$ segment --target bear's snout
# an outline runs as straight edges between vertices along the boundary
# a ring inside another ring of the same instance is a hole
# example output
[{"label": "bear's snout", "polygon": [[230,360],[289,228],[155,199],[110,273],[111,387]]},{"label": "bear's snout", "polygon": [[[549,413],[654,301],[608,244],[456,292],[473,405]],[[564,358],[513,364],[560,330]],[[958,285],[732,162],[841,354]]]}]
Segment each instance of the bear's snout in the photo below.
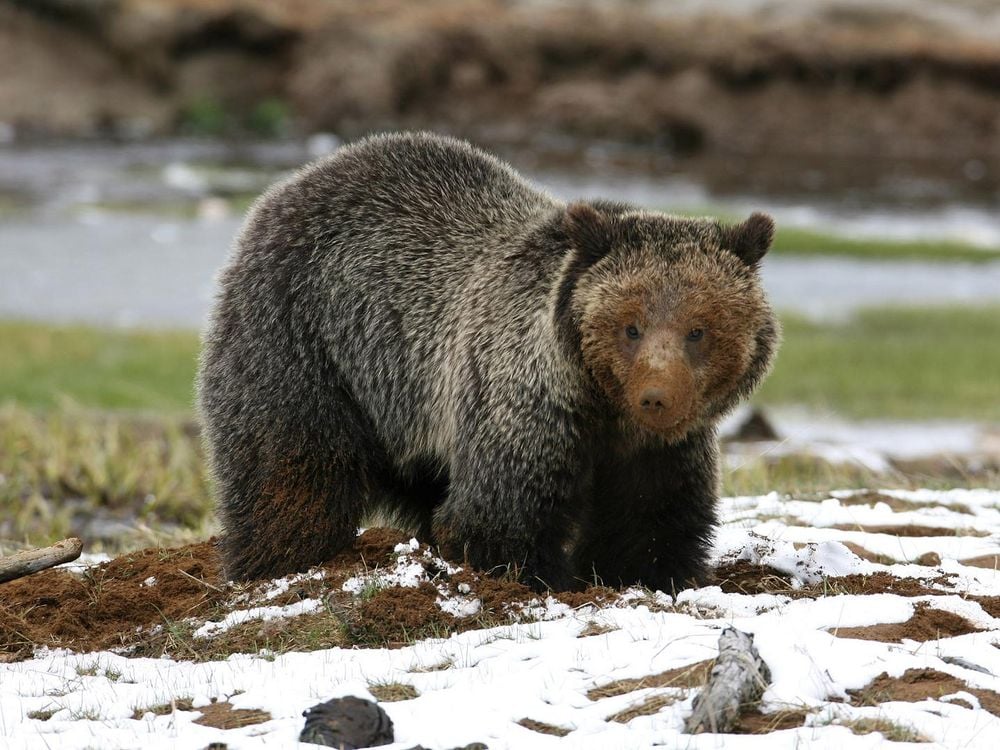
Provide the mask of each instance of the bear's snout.
[{"label": "bear's snout", "polygon": [[633,408],[637,418],[649,429],[662,434],[671,433],[688,418],[691,405],[690,393],[683,387],[673,388],[662,382],[646,382],[633,397]]},{"label": "bear's snout", "polygon": [[666,391],[662,387],[652,386],[643,390],[639,397],[639,405],[640,409],[653,415],[664,410],[669,403]]}]

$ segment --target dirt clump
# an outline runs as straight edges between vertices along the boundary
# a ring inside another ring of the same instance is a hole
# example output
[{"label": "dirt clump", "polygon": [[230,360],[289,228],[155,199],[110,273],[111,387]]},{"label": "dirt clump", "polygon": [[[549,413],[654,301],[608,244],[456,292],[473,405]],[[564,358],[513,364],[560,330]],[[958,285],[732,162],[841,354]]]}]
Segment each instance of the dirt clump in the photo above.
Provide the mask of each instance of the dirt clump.
[{"label": "dirt clump", "polygon": [[[814,587],[814,594],[816,588],[821,588],[838,593],[858,595],[887,593],[910,597],[932,595],[943,595],[945,592],[931,588],[922,580],[915,578],[899,578],[887,572],[881,571],[870,574],[854,574],[829,578]],[[932,581],[945,583],[946,581],[938,577]]]},{"label": "dirt clump", "polygon": [[[981,707],[996,716],[1000,716],[1000,694],[990,690],[970,686],[963,681],[951,675],[928,668],[908,669],[900,677],[890,677],[885,671],[860,690],[850,692],[852,706],[876,706],[889,701],[917,702],[928,699],[935,700],[947,695],[962,691],[972,694],[979,700]],[[965,702],[958,699],[949,702],[969,705]]]},{"label": "dirt clump", "polygon": [[451,630],[456,618],[442,610],[437,603],[440,593],[431,583],[425,582],[416,587],[392,587],[383,589],[357,608],[357,621],[351,625],[350,632],[354,641],[364,645],[398,647],[409,645],[416,640],[432,636],[446,637]]},{"label": "dirt clump", "polygon": [[753,595],[763,593],[791,594],[795,591],[792,580],[788,574],[773,568],[756,564],[743,560],[738,560],[721,564],[715,568],[710,584],[720,586],[723,592]]},{"label": "dirt clump", "polygon": [[859,531],[872,534],[885,534],[898,537],[940,537],[963,536],[981,537],[988,536],[989,532],[970,528],[960,529],[945,527],[935,527],[911,524],[901,525],[870,525],[848,524],[838,524],[828,528],[847,531]]},{"label": "dirt clump", "polygon": [[271,715],[266,711],[255,709],[236,709],[227,701],[225,702],[216,702],[194,709],[202,714],[200,718],[193,720],[195,724],[221,729],[233,729],[263,723],[272,719]]},{"label": "dirt clump", "polygon": [[908,640],[923,642],[980,632],[980,629],[964,618],[950,612],[935,608],[923,601],[915,606],[912,616],[906,621],[899,623],[884,623],[868,626],[835,628],[831,632],[838,637],[896,643]]},{"label": "dirt clump", "polygon": [[730,733],[737,734],[767,734],[778,731],[802,727],[811,712],[803,709],[790,709],[767,713],[763,713],[758,710],[746,711],[740,714]]},{"label": "dirt clump", "polygon": [[1000,555],[994,554],[989,554],[971,558],[964,559],[959,561],[963,565],[994,570],[1000,569]]},{"label": "dirt clump", "polygon": [[225,598],[213,541],[171,549],[148,549],[125,555],[87,569],[80,576],[63,569],[52,569],[3,585],[0,603],[0,653],[21,657],[29,655],[38,646],[60,647],[80,651],[92,651],[133,645],[142,639],[140,629],[189,617],[206,616],[218,608]]}]

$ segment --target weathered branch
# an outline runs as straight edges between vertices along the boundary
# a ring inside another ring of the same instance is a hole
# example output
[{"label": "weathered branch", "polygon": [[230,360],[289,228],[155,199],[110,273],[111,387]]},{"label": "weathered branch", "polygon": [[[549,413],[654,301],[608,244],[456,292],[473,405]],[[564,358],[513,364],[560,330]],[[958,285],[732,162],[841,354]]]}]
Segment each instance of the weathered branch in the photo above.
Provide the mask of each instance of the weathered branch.
[{"label": "weathered branch", "polygon": [[49,547],[24,551],[16,554],[0,558],[0,583],[17,579],[54,566],[77,559],[80,555],[82,550],[82,541],[78,538],[70,538],[59,542]]},{"label": "weathered branch", "polygon": [[770,679],[770,671],[753,644],[753,636],[733,628],[728,628],[722,632],[719,641],[719,654],[705,686],[693,702],[693,712],[684,725],[687,733],[717,732],[727,732],[733,727],[743,709],[758,702]]}]

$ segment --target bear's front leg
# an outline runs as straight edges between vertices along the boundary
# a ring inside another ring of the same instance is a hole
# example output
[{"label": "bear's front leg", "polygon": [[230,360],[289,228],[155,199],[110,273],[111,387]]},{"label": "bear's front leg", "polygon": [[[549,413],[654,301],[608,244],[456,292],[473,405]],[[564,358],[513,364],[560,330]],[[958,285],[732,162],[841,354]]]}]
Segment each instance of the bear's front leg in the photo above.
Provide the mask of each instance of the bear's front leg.
[{"label": "bear's front leg", "polygon": [[570,450],[559,449],[559,441],[536,433],[532,438],[515,436],[482,436],[466,444],[451,469],[448,497],[435,514],[434,535],[444,554],[455,560],[464,560],[477,569],[493,573],[513,571],[522,582],[537,590],[568,590],[582,585],[572,575],[565,547],[588,479],[579,469]]},{"label": "bear's front leg", "polygon": [[618,450],[613,447],[602,453],[595,470],[593,507],[574,552],[574,566],[581,576],[612,586],[640,584],[669,593],[705,580],[713,532],[717,522],[718,452],[714,429],[692,432],[681,443],[653,445],[638,449]]}]

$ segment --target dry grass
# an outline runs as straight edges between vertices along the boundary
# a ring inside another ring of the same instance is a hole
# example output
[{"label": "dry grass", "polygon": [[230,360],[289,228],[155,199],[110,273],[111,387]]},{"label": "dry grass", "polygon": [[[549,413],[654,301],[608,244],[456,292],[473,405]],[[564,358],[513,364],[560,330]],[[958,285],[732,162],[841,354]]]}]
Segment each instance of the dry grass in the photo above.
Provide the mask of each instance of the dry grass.
[{"label": "dry grass", "polygon": [[395,702],[409,700],[419,697],[420,693],[413,685],[397,682],[375,682],[369,684],[368,688],[373,697],[380,702]]}]

